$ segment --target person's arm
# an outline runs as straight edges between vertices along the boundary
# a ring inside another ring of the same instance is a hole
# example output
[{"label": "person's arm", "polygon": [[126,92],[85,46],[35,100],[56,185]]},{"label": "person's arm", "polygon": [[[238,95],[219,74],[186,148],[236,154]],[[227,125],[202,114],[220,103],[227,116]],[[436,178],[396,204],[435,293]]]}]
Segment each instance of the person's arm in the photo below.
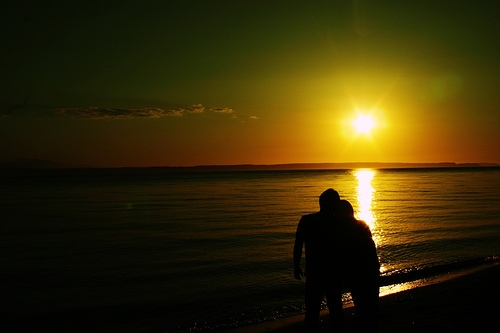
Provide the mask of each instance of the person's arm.
[{"label": "person's arm", "polygon": [[295,279],[300,280],[302,279],[303,273],[300,264],[301,259],[302,255],[302,250],[304,241],[303,232],[303,227],[302,218],[297,228],[294,246],[293,253],[294,271],[294,275]]},{"label": "person's arm", "polygon": [[366,252],[370,267],[371,267],[375,273],[375,271],[379,274],[380,265],[376,248],[376,245],[373,239],[373,237],[371,231],[369,227],[366,223],[364,223],[363,232],[364,237],[364,241],[363,245],[364,247],[364,251]]}]

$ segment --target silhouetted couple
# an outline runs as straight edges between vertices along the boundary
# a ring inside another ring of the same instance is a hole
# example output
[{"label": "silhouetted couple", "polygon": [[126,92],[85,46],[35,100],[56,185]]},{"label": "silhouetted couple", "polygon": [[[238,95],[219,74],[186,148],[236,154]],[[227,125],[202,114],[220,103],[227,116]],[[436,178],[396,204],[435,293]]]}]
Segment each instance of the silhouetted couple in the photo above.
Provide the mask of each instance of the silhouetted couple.
[{"label": "silhouetted couple", "polygon": [[293,253],[295,279],[301,279],[304,275],[300,265],[303,245],[305,249],[305,281],[305,332],[310,333],[317,332],[321,305],[324,295],[326,298],[333,332],[341,332],[343,323],[342,292],[346,287],[350,290],[356,311],[364,331],[369,332],[377,332],[377,322],[379,295],[379,263],[375,245],[370,229],[366,223],[355,218],[352,205],[347,200],[340,200],[339,193],[332,189],[328,189],[321,194],[319,198],[320,211],[315,213],[302,216],[298,225]]}]

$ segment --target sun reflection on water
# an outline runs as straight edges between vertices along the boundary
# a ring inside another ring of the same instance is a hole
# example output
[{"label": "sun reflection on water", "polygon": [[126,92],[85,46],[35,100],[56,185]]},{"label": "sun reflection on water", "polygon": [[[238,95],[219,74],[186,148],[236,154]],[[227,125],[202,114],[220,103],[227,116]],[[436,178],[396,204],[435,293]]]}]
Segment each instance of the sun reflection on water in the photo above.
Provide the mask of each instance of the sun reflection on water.
[{"label": "sun reflection on water", "polygon": [[375,190],[371,184],[371,182],[375,174],[374,170],[365,169],[361,169],[363,170],[358,170],[354,173],[358,181],[357,191],[358,209],[357,214],[357,218],[365,221],[369,225],[372,230],[375,226],[376,217],[373,213],[372,206],[373,198]]},{"label": "sun reflection on water", "polygon": [[[376,222],[376,217],[373,211],[375,204],[375,193],[376,191],[372,185],[372,181],[376,173],[376,171],[369,169],[362,169],[354,171],[354,175],[356,176],[358,183],[356,190],[358,205],[356,216],[357,218],[365,221],[369,226],[372,233],[373,239],[377,247],[382,240],[383,236]],[[380,269],[382,273],[388,269],[382,263]]]}]

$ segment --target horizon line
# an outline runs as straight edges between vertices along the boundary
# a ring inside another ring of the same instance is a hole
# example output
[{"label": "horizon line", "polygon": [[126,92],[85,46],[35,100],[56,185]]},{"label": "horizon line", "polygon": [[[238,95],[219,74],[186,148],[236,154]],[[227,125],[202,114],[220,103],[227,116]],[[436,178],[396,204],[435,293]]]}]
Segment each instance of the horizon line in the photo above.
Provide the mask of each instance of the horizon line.
[{"label": "horizon line", "polygon": [[205,164],[185,166],[176,165],[172,166],[165,165],[151,166],[121,166],[99,167],[84,165],[71,165],[40,159],[17,158],[11,161],[0,161],[0,168],[3,169],[129,169],[150,168],[176,170],[233,170],[238,171],[249,170],[310,170],[333,169],[372,168],[386,169],[391,168],[395,169],[400,168],[448,168],[471,167],[491,167],[500,166],[500,163],[486,162],[465,162],[461,163],[453,162],[365,162],[299,162],[291,163],[257,164],[248,163],[236,164]]}]

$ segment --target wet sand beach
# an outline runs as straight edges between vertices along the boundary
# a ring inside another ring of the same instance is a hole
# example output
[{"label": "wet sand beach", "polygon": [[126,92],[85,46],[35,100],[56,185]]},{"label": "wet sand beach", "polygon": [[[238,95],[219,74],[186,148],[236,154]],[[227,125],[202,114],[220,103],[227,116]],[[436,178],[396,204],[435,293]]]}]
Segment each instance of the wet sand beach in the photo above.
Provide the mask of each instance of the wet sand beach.
[{"label": "wet sand beach", "polygon": [[[450,279],[409,290],[381,297],[380,320],[379,326],[380,332],[450,332],[454,331],[467,332],[500,332],[500,265],[494,265]],[[300,315],[227,331],[233,333],[258,333],[262,332],[285,333],[303,332],[303,315]],[[344,332],[359,332],[358,323],[355,316],[355,310],[351,307],[344,309],[345,327]],[[321,318],[321,332],[328,332],[328,319],[325,311]]]}]

